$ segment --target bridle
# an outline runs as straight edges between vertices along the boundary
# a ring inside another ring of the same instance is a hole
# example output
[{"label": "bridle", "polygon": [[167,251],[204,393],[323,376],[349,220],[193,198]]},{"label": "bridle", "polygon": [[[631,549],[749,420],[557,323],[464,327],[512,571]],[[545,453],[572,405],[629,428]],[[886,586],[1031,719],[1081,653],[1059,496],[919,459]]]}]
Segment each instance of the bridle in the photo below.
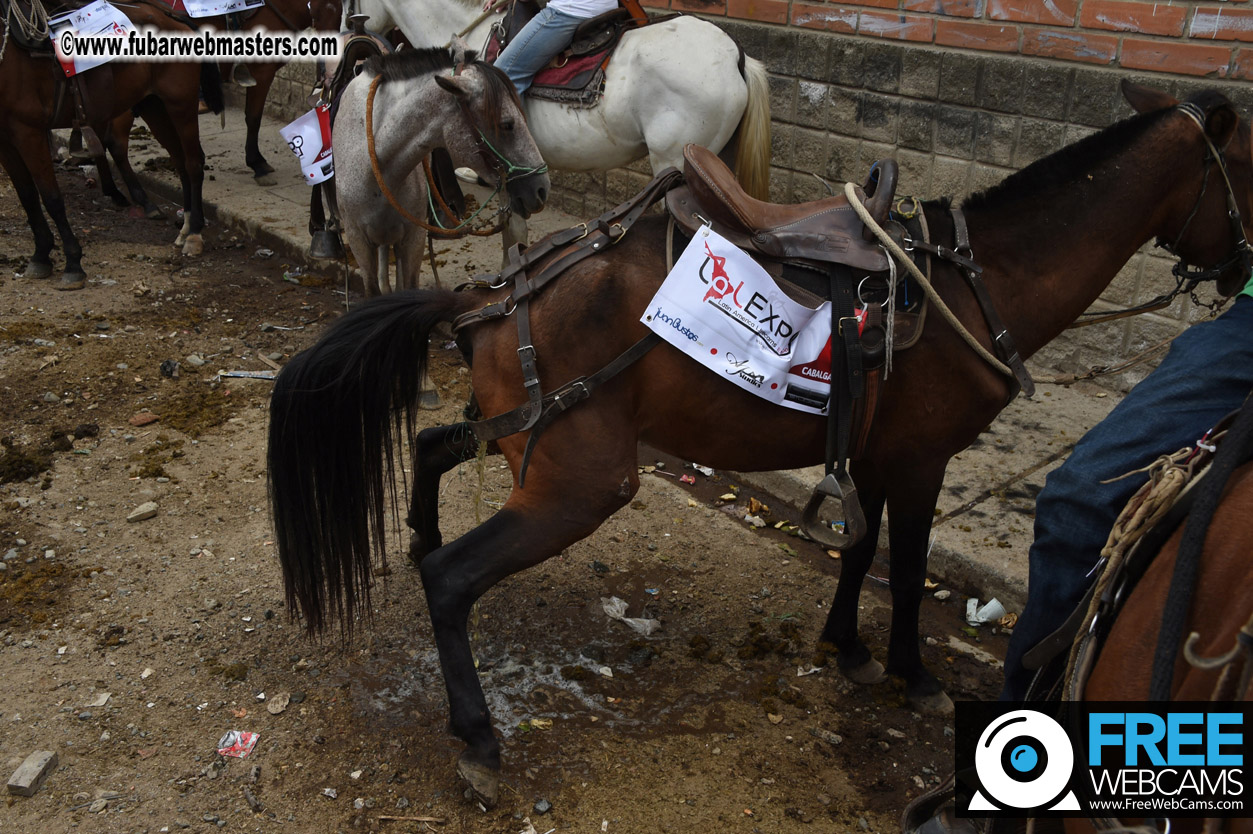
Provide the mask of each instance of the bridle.
[{"label": "bridle", "polygon": [[[1159,240],[1157,245],[1179,260],[1171,271],[1181,284],[1186,281],[1190,289],[1202,282],[1216,279],[1234,268],[1246,276],[1253,270],[1253,252],[1244,231],[1243,222],[1224,155],[1225,148],[1217,148],[1205,130],[1205,114],[1199,106],[1191,102],[1184,102],[1177,105],[1177,109],[1197,125],[1200,130],[1208,148],[1204,169],[1201,189],[1189,215],[1173,242]],[[1227,215],[1235,243],[1230,253],[1223,259],[1208,269],[1190,265],[1179,251],[1179,246],[1197,214],[1202,201],[1207,193],[1211,170],[1216,163],[1226,189]]]},{"label": "bridle", "polygon": [[[466,235],[489,236],[500,232],[504,226],[504,220],[498,227],[465,231],[467,224],[481,212],[482,208],[450,229],[428,223],[416,217],[402,206],[385,182],[376,151],[373,127],[373,106],[376,92],[383,75],[376,75],[371,81],[367,95],[365,121],[368,152],[375,181],[390,204],[405,220],[428,231],[432,235],[442,237],[460,237]],[[548,169],[546,163],[531,167],[517,165],[492,145],[485,132],[481,118],[471,108],[465,98],[457,98],[464,117],[474,132],[476,148],[485,165],[496,173],[497,181],[495,189],[483,204],[485,205],[511,182],[546,173]],[[507,202],[501,213],[507,215],[509,210]],[[463,69],[459,64],[455,75]],[[428,196],[433,189],[428,189]]]}]

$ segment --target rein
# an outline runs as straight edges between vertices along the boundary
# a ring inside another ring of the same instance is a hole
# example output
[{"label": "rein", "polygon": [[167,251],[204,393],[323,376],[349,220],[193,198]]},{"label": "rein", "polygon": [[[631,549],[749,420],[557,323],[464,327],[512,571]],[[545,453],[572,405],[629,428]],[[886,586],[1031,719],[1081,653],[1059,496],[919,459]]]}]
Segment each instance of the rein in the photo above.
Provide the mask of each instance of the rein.
[{"label": "rein", "polygon": [[[503,231],[507,221],[501,220],[498,225],[489,228],[465,230],[465,224],[477,216],[479,211],[450,230],[436,224],[430,224],[418,218],[403,207],[385,182],[376,150],[373,123],[374,98],[383,76],[377,75],[371,80],[366,103],[365,125],[368,152],[375,181],[391,206],[408,222],[425,230],[432,235],[447,238],[467,236],[490,236]],[[488,200],[497,195],[513,179],[519,179],[547,172],[547,165],[528,168],[516,165],[492,146],[481,128],[475,115],[464,100],[458,99],[463,114],[477,135],[476,144],[483,159],[497,174],[498,183],[495,190]],[[499,213],[504,215],[508,213],[507,207]]]}]

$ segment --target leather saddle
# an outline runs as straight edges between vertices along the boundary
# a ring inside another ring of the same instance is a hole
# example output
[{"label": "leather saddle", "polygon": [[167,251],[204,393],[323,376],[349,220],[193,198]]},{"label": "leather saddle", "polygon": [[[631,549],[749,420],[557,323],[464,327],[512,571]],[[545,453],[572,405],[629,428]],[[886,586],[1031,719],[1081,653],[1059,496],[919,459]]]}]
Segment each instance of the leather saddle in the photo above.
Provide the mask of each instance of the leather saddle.
[{"label": "leather saddle", "polygon": [[366,29],[365,24],[368,19],[367,15],[353,15],[348,19],[349,29],[340,47],[340,60],[331,73],[321,59],[317,63],[317,76],[319,83],[309,100],[310,106],[331,103],[334,112],[339,96],[357,73],[360,64],[370,58],[394,52],[393,46],[384,36]]},{"label": "leather saddle", "polygon": [[[666,197],[667,208],[680,226],[691,233],[708,222],[715,231],[746,251],[774,260],[796,260],[843,264],[861,271],[880,273],[889,269],[887,256],[843,195],[792,205],[775,204],[758,200],[745,193],[728,167],[711,150],[689,143],[684,149],[684,185],[671,190]],[[860,195],[875,222],[886,223],[894,198],[898,167],[896,161],[889,159],[876,162]]]},{"label": "leather saddle", "polygon": [[[611,49],[617,42],[623,31],[633,26],[635,21],[631,10],[620,7],[585,20],[575,29],[570,46],[553,60],[559,64],[572,57],[579,57]],[[496,44],[488,48],[486,57],[491,60],[538,14],[542,7],[536,0],[515,0],[495,34]]]}]

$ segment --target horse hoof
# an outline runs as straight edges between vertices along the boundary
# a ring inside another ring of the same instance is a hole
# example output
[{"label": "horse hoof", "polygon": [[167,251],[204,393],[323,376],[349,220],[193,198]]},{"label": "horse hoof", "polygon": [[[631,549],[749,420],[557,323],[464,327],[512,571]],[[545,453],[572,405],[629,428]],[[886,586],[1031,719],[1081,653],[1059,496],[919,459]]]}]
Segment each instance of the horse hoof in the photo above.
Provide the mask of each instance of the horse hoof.
[{"label": "horse hoof", "polygon": [[418,401],[419,408],[425,410],[435,410],[441,407],[441,400],[438,391],[434,389],[429,389],[421,392]]},{"label": "horse hoof", "polygon": [[144,208],[144,216],[150,220],[159,220],[164,218],[164,214],[160,208],[154,205],[150,205]]},{"label": "horse hoof", "polygon": [[278,181],[276,176],[271,172],[257,175],[254,176],[254,182],[260,186],[272,186],[277,185]]},{"label": "horse hoof", "polygon": [[909,703],[921,712],[939,715],[951,715],[954,711],[954,704],[950,697],[942,691],[926,695],[907,696]]},{"label": "horse hoof", "polygon": [[22,274],[22,278],[33,279],[42,279],[50,277],[52,273],[52,268],[51,263],[47,263],[30,260]]},{"label": "horse hoof", "polygon": [[862,685],[879,683],[886,679],[885,668],[879,661],[872,658],[859,666],[848,669],[840,668],[841,672],[845,677],[854,682]]},{"label": "horse hoof", "polygon": [[131,205],[127,210],[127,216],[131,219],[141,219],[146,216],[144,208],[140,206]]},{"label": "horse hoof", "polygon": [[54,285],[56,290],[69,291],[80,290],[86,287],[86,276],[83,272],[73,273],[68,272],[63,274]]},{"label": "horse hoof", "polygon": [[197,257],[203,254],[204,246],[203,236],[197,234],[193,234],[187,236],[183,244],[182,255],[189,257]]},{"label": "horse hoof", "polygon": [[490,809],[494,808],[498,800],[499,784],[499,771],[468,760],[463,757],[457,763],[457,773],[465,782],[473,799],[481,803],[485,808]]}]

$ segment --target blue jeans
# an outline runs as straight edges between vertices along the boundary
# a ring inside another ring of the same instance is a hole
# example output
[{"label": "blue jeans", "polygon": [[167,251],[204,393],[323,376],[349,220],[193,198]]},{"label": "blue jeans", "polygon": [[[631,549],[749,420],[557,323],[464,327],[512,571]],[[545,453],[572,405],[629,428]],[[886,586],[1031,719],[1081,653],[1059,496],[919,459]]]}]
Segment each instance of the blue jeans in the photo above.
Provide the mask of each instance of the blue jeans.
[{"label": "blue jeans", "polygon": [[522,28],[493,63],[506,74],[516,87],[518,93],[521,97],[532,83],[534,75],[542,69],[559,53],[570,45],[575,29],[586,19],[567,14],[546,6]]},{"label": "blue jeans", "polygon": [[1161,364],[1129,393],[1108,416],[1081,439],[1065,463],[1049,475],[1037,501],[1034,542],[1029,551],[1028,599],[1008,645],[1002,700],[1022,700],[1035,671],[1022,668],[1022,655],[1062,625],[1096,577],[1089,575],[1123,506],[1148,479],[1143,474],[1106,484],[1100,483],[1151,463],[1155,458],[1193,444],[1222,417],[1240,406],[1253,388],[1253,297],[1241,296],[1219,318],[1193,325],[1175,340]]}]

